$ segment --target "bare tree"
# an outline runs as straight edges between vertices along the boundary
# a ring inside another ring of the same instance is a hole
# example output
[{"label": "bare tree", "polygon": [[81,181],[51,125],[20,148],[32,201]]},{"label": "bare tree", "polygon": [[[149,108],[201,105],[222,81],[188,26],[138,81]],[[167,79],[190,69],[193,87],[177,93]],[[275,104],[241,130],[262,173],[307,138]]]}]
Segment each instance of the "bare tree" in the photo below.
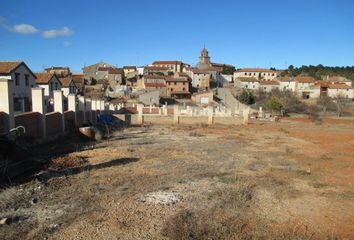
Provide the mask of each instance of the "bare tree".
[{"label": "bare tree", "polygon": [[322,96],[318,99],[317,103],[320,107],[321,105],[322,111],[322,115],[324,115],[331,104],[332,103],[332,99],[330,97],[326,96]]},{"label": "bare tree", "polygon": [[343,115],[345,108],[347,104],[347,100],[343,94],[340,93],[336,95],[335,100],[336,107],[337,111],[337,116],[340,117]]}]

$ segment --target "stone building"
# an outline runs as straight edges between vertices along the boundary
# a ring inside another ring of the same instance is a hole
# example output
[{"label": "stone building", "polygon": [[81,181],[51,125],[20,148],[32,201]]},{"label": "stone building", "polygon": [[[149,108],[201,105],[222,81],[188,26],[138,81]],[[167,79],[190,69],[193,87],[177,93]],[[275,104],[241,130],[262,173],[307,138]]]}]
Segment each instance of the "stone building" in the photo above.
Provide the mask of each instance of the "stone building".
[{"label": "stone building", "polygon": [[69,67],[59,67],[53,66],[49,68],[45,68],[45,72],[52,74],[55,74],[57,77],[62,78],[60,77],[65,77],[71,75],[71,72]]}]

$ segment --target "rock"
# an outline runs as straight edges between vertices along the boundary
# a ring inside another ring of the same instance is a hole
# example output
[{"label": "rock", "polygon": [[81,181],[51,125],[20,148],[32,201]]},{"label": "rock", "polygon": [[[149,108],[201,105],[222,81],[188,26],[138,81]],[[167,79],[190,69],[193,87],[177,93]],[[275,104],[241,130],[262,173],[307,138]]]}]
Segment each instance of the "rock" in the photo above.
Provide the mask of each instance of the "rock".
[{"label": "rock", "polygon": [[11,218],[10,218],[4,217],[6,218],[2,218],[0,221],[0,225],[9,224],[11,223]]},{"label": "rock", "polygon": [[178,193],[174,192],[160,191],[156,191],[158,192],[152,192],[145,195],[144,198],[140,199],[142,200],[142,202],[149,204],[161,204],[165,205],[174,204],[182,200],[182,196]]},{"label": "rock", "polygon": [[30,204],[34,204],[38,203],[38,199],[36,198],[32,198],[30,202],[32,203]]}]

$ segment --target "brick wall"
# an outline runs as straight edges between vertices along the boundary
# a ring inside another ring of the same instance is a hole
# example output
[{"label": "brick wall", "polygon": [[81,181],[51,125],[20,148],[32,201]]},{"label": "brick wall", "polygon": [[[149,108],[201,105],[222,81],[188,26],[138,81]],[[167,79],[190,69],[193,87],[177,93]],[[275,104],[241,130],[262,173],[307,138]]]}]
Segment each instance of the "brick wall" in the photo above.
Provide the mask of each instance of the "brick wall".
[{"label": "brick wall", "polygon": [[62,125],[61,118],[61,114],[57,112],[52,112],[54,113],[47,113],[46,116],[46,126],[47,136],[54,136],[59,134],[62,132],[61,129],[61,123]]},{"label": "brick wall", "polygon": [[73,130],[71,129],[75,128],[75,112],[71,111],[67,111],[64,113],[65,125],[65,130],[68,131]]},{"label": "brick wall", "polygon": [[41,116],[42,115],[37,112],[27,112],[15,116],[15,126],[24,126],[26,131],[25,135],[26,137],[37,138],[41,138],[42,136],[42,129]]}]

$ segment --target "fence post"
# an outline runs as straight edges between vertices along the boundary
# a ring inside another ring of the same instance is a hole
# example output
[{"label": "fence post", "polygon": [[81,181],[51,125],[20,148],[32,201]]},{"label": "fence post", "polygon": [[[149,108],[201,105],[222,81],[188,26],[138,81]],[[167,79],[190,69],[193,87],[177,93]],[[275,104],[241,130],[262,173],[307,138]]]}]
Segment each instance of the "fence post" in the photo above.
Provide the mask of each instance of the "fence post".
[{"label": "fence post", "polygon": [[175,124],[179,124],[179,110],[178,105],[174,105],[174,114],[173,123]]},{"label": "fence post", "polygon": [[69,94],[68,97],[68,111],[73,111],[74,113],[74,121],[76,126],[78,126],[77,117],[77,110],[76,99],[76,95],[74,94]]},{"label": "fence post", "polygon": [[78,107],[80,112],[81,111],[83,116],[82,117],[83,123],[85,124],[87,123],[86,118],[86,112],[85,101],[85,97],[83,96],[79,96],[79,102]]},{"label": "fence post", "polygon": [[210,106],[208,108],[208,125],[212,125],[213,123],[213,108],[214,107]]},{"label": "fence post", "polygon": [[54,103],[54,112],[59,112],[61,117],[62,132],[64,133],[65,131],[65,120],[64,113],[63,96],[63,92],[60,90],[55,90],[53,91]]},{"label": "fence post", "polygon": [[92,121],[95,125],[97,122],[97,108],[96,103],[97,105],[97,100],[93,99],[91,99],[91,105],[92,117]]},{"label": "fence post", "polygon": [[87,120],[88,123],[92,123],[92,110],[91,112],[92,103],[90,98],[86,98],[85,101],[85,105],[87,113],[88,113]]},{"label": "fence post", "polygon": [[0,111],[2,111],[6,113],[6,125],[4,130],[7,131],[15,127],[14,112],[14,102],[12,89],[12,85],[9,78],[1,77],[0,78]]},{"label": "fence post", "polygon": [[141,104],[137,104],[138,119],[138,123],[139,125],[143,124],[143,105]]},{"label": "fence post", "polygon": [[244,108],[243,111],[243,124],[247,125],[249,122],[249,117],[250,109],[248,108]]},{"label": "fence post", "polygon": [[32,110],[33,112],[37,112],[40,114],[40,118],[39,123],[41,125],[42,137],[45,138],[46,136],[46,107],[44,103],[44,89],[39,87],[35,87],[37,88],[32,88]]}]

